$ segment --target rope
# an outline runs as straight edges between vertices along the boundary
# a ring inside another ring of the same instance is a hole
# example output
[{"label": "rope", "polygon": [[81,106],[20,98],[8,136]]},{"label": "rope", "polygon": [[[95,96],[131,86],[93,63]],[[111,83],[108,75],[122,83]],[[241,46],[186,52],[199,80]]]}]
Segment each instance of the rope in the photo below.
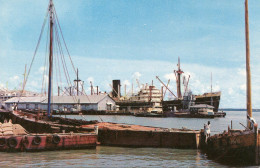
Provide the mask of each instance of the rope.
[{"label": "rope", "polygon": [[37,43],[36,48],[34,52],[34,54],[31,62],[30,65],[28,72],[28,75],[27,75],[25,80],[24,83],[21,93],[19,96],[17,104],[18,103],[19,103],[21,97],[23,92],[24,92],[25,87],[28,79],[28,77],[31,71],[32,65],[36,56],[36,54],[38,50],[40,43],[42,35],[44,30],[48,15],[49,15],[49,8],[47,8],[47,10],[44,21],[42,25],[42,26],[39,38]]},{"label": "rope", "polygon": [[53,7],[54,9],[54,13],[57,19],[58,26],[60,30],[61,34],[65,47],[70,59],[72,65],[74,70],[75,74],[77,74],[77,72],[72,60],[67,46],[65,41],[64,38],[62,31],[60,26],[59,21],[57,16],[55,7]]},{"label": "rope", "polygon": [[[46,92],[46,86],[45,79],[44,76],[45,78],[45,73],[47,73],[46,70],[47,64],[48,60],[47,62],[48,54],[48,50],[49,52],[48,48],[49,34],[50,33],[47,33],[47,40],[46,45],[45,58],[43,75],[42,82],[42,86],[41,95],[43,95],[43,92]],[[47,28],[48,31],[47,32],[49,32],[49,23],[48,26],[48,30]]]}]

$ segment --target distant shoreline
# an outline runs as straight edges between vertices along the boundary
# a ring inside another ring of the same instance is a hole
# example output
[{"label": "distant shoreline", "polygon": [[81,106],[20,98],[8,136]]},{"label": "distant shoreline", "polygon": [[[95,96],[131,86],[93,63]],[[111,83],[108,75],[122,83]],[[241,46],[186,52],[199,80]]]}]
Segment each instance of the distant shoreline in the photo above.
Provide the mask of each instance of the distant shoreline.
[{"label": "distant shoreline", "polygon": [[[220,108],[219,111],[248,111],[246,109],[242,109],[230,108]],[[260,109],[252,109],[253,112],[260,112]]]}]

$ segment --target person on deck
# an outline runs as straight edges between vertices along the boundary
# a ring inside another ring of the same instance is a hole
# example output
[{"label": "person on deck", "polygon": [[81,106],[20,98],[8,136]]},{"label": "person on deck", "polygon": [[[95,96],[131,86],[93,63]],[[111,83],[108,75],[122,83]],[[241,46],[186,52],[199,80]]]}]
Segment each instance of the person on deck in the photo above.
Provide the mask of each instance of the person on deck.
[{"label": "person on deck", "polygon": [[254,128],[255,130],[254,124],[255,126],[256,122],[254,119],[255,118],[253,118],[248,115],[247,114],[247,119],[249,123],[250,121],[250,128],[248,129],[255,131]]},{"label": "person on deck", "polygon": [[207,143],[207,139],[210,135],[210,121],[208,121],[208,124],[204,124],[204,134],[206,138],[205,139],[205,140]]}]

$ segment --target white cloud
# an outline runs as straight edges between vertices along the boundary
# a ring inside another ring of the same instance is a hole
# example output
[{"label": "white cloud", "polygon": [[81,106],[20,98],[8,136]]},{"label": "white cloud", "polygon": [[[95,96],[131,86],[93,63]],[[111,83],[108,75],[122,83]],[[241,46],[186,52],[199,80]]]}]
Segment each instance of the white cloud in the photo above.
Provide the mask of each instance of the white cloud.
[{"label": "white cloud", "polygon": [[135,72],[132,76],[132,78],[137,79],[138,79],[142,76],[140,72]]},{"label": "white cloud", "polygon": [[242,69],[240,67],[237,71],[237,73],[238,75],[246,77],[246,69]]},{"label": "white cloud", "polygon": [[41,66],[38,70],[39,73],[42,74],[44,74],[42,73],[46,71],[46,67],[45,66]]},{"label": "white cloud", "polygon": [[87,80],[89,84],[91,82],[94,83],[94,78],[92,77],[88,77]]},{"label": "white cloud", "polygon": [[169,74],[165,74],[164,77],[167,81],[168,80],[170,79],[171,81],[175,81],[176,77],[175,77],[174,73],[167,73]]},{"label": "white cloud", "polygon": [[246,84],[243,84],[239,86],[240,89],[244,91],[246,90]]},{"label": "white cloud", "polygon": [[130,86],[132,84],[128,81],[130,80],[124,80],[123,83],[123,85]]},{"label": "white cloud", "polygon": [[232,88],[228,88],[228,94],[231,95],[234,93],[233,89]]},{"label": "white cloud", "polygon": [[13,81],[17,81],[21,78],[20,77],[16,75],[16,76],[11,77],[10,80]]}]

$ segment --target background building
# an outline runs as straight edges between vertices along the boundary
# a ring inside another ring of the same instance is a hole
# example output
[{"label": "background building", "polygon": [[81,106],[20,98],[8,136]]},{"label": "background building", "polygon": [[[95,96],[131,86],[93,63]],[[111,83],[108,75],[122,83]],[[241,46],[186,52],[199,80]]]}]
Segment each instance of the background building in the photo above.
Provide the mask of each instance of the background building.
[{"label": "background building", "polygon": [[[53,96],[51,101],[52,107],[53,110],[66,111],[79,111],[83,110],[108,111],[115,110],[115,102],[109,95],[105,94],[101,94],[99,95],[93,95],[71,96]],[[47,110],[47,97],[14,97],[5,101],[5,107],[10,110],[13,108],[16,103],[19,110],[39,110],[39,109],[43,110]]]}]

